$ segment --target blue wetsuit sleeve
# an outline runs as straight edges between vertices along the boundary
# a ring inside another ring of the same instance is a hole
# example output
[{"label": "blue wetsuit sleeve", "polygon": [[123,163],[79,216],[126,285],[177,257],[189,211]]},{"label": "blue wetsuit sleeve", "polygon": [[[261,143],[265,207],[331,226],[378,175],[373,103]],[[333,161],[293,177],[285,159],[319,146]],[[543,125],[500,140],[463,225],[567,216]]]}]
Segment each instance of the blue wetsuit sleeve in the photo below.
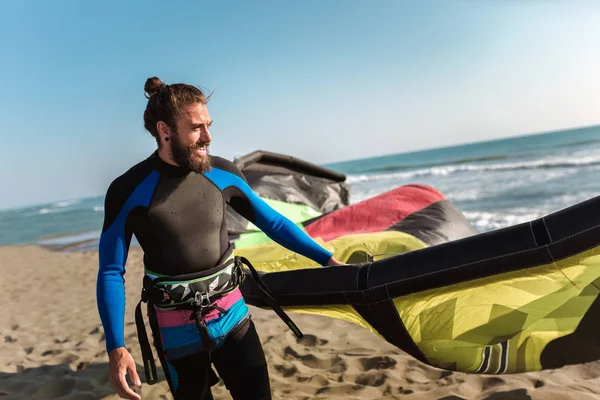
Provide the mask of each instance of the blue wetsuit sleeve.
[{"label": "blue wetsuit sleeve", "polygon": [[[239,189],[250,204],[255,218],[251,221],[269,237],[276,242],[290,250],[309,258],[322,265],[326,265],[332,256],[332,253],[322,247],[318,244],[307,234],[289,219],[282,215],[271,207],[255,193],[247,183],[238,176],[231,174],[234,185]],[[235,203],[231,203],[233,209],[239,212],[236,208]],[[247,218],[247,215],[241,214]]]},{"label": "blue wetsuit sleeve", "polygon": [[120,210],[120,205],[114,201],[110,187],[105,200],[105,215],[104,225],[99,244],[99,268],[97,280],[97,306],[104,330],[106,341],[106,350],[109,352],[115,348],[124,346],[124,327],[125,297],[124,276],[129,244],[131,239],[131,233],[126,233],[125,224],[127,215]]},{"label": "blue wetsuit sleeve", "polygon": [[104,221],[99,246],[99,268],[97,280],[97,306],[104,330],[106,341],[106,348],[109,352],[115,348],[124,346],[124,331],[125,297],[124,276],[129,247],[133,233],[127,222],[131,212],[139,207],[147,209],[159,180],[160,176],[155,170],[147,173],[143,170],[132,170],[132,174],[117,179],[110,185],[105,198],[105,210]]}]

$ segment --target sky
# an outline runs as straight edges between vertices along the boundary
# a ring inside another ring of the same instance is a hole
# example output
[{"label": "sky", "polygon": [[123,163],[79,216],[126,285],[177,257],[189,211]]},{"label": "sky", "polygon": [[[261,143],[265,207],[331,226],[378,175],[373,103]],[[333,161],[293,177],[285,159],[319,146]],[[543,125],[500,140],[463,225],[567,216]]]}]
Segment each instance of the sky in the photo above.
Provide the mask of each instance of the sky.
[{"label": "sky", "polygon": [[5,0],[0,2],[0,187],[0,209],[85,196],[103,195],[111,181],[155,150],[157,144],[143,126],[144,96],[143,88],[146,78],[156,76],[167,83],[187,82],[213,92],[208,108],[213,119],[211,153],[230,159],[260,149],[289,154],[319,164],[589,125],[600,124],[600,2],[547,0],[391,1],[318,0],[262,1],[204,0],[153,1]]}]

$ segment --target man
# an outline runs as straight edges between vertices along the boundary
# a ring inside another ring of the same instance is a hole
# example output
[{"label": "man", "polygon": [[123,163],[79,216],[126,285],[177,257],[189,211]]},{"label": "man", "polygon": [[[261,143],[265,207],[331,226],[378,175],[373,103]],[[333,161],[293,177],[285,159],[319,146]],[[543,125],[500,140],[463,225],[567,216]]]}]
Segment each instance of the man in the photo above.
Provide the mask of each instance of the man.
[{"label": "man", "polygon": [[156,138],[158,150],[113,181],[106,194],[104,223],[99,248],[99,269],[97,287],[97,302],[106,337],[111,383],[121,398],[139,399],[126,382],[127,373],[136,387],[141,385],[133,358],[124,346],[124,268],[131,238],[134,233],[144,252],[146,301],[158,292],[160,300],[151,300],[148,309],[157,349],[175,399],[211,399],[210,385],[215,384],[214,365],[234,399],[271,399],[266,361],[261,344],[241,293],[235,282],[235,264],[227,234],[225,214],[227,204],[280,244],[323,265],[342,265],[331,253],[321,247],[293,223],[273,210],[251,190],[241,172],[232,162],[208,154],[208,147],[212,139],[209,130],[212,121],[207,108],[207,98],[199,88],[184,84],[166,85],[155,77],[147,80],[145,87],[148,102],[144,115],[145,128]]}]

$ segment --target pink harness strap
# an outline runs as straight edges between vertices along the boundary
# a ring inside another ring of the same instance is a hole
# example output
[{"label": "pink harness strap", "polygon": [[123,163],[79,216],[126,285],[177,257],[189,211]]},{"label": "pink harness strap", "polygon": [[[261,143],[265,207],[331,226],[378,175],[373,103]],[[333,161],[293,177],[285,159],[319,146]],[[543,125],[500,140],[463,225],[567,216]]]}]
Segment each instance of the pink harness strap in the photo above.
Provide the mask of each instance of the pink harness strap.
[{"label": "pink harness strap", "polygon": [[[191,316],[192,310],[162,310],[158,308],[155,308],[157,316],[157,320],[159,327],[164,328],[196,323],[194,319]],[[237,289],[218,299],[215,303],[220,308],[227,310],[240,299],[243,297],[238,287]],[[216,309],[212,309],[203,319],[205,323],[220,316],[220,311]]]}]

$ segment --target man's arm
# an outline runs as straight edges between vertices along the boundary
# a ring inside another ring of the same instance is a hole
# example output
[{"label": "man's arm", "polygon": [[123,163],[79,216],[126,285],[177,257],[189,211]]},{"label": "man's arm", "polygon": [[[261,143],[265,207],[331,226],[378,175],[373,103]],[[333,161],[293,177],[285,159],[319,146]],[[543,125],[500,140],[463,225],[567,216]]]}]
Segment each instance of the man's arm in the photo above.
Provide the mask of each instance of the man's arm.
[{"label": "man's arm", "polygon": [[127,232],[125,227],[127,215],[127,211],[124,207],[124,202],[119,199],[118,185],[115,180],[108,189],[105,199],[104,223],[99,245],[99,268],[97,280],[97,304],[106,339],[106,348],[108,352],[118,347],[124,347],[124,325],[125,295],[124,280],[125,268],[131,236],[131,232]]},{"label": "man's arm", "polygon": [[99,267],[97,283],[97,303],[105,334],[106,342],[106,348],[109,354],[109,376],[112,385],[120,397],[140,400],[140,396],[132,391],[125,378],[128,374],[135,386],[140,386],[141,382],[136,370],[136,365],[132,357],[125,347],[124,338],[125,293],[124,278],[126,261],[133,231],[128,221],[128,217],[137,210],[142,212],[148,207],[160,175],[154,171],[149,171],[144,165],[140,163],[110,185],[105,198],[105,207],[104,222],[99,247]]},{"label": "man's arm", "polygon": [[[246,187],[241,189],[250,204],[252,208],[255,219],[251,221],[269,237],[276,242],[290,250],[295,252],[315,261],[321,265],[327,265],[333,255],[331,252],[325,249],[313,240],[309,235],[290,220],[272,208],[252,190],[245,182]],[[233,201],[231,205],[237,211],[235,207],[237,201]],[[246,207],[239,207],[241,212],[244,212]],[[247,215],[242,215],[247,219]]]},{"label": "man's arm", "polygon": [[214,168],[207,176],[228,193],[228,203],[235,211],[254,224],[273,240],[288,249],[313,260],[321,265],[331,265],[342,264],[333,257],[332,253],[320,246],[307,234],[290,220],[272,208],[253,191],[235,164],[230,163],[227,170]]}]

